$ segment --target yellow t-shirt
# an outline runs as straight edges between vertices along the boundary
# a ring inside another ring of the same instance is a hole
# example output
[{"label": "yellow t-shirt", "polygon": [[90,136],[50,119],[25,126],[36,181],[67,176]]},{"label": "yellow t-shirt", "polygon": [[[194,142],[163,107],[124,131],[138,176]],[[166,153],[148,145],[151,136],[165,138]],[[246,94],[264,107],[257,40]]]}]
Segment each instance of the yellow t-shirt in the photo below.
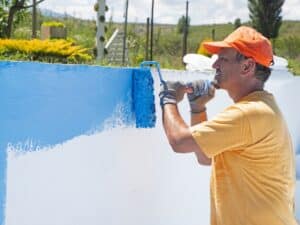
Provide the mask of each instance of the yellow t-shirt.
[{"label": "yellow t-shirt", "polygon": [[206,121],[191,128],[193,137],[206,155],[212,159],[211,190],[211,225],[297,225],[294,214],[295,169],[294,154],[291,139],[286,124],[280,111],[272,95],[264,91],[258,91],[250,94],[218,115],[210,121]]}]

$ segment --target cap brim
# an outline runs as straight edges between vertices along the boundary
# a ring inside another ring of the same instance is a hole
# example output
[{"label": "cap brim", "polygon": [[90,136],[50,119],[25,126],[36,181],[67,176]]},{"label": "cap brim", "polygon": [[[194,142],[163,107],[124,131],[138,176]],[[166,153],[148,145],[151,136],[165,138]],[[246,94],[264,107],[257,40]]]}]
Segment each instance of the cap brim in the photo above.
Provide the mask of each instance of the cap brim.
[{"label": "cap brim", "polygon": [[218,54],[222,48],[227,48],[232,47],[229,44],[223,41],[219,41],[215,42],[204,42],[203,45],[204,47],[209,53],[214,54]]}]

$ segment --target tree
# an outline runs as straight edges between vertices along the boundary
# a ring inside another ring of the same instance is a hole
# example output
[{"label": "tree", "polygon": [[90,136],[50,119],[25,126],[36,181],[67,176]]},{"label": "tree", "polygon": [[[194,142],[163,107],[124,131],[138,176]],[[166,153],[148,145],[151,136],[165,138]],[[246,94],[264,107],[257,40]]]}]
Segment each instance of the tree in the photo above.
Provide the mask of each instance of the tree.
[{"label": "tree", "polygon": [[241,22],[240,18],[236,18],[234,22],[234,25],[235,29],[236,29],[241,26]]},{"label": "tree", "polygon": [[[3,0],[5,1],[1,1],[0,5],[3,11],[3,15],[0,11],[0,25],[2,25],[3,32],[1,36],[2,37],[10,38],[11,36],[13,25],[17,20],[21,18],[22,14],[22,10],[23,11],[34,6],[36,6],[40,3],[44,1],[45,0],[39,0],[34,2],[36,3],[29,5],[27,4],[28,0]],[[17,18],[15,22],[15,17],[17,14]],[[1,24],[1,20],[2,18],[3,22]]]},{"label": "tree", "polygon": [[[178,33],[182,34],[184,31],[184,29],[186,21],[186,18],[183,14],[178,21],[177,25],[177,29]],[[190,17],[188,17],[188,28],[190,24]]]},{"label": "tree", "polygon": [[32,38],[36,38],[37,36],[37,5],[36,0],[32,0]]},{"label": "tree", "polygon": [[4,37],[6,26],[7,28],[7,17],[8,19],[7,7],[8,1],[1,1],[0,4],[0,37]]},{"label": "tree", "polygon": [[250,15],[251,22],[253,27],[255,28],[265,36],[270,39],[271,38],[276,38],[278,35],[279,30],[282,23],[282,17],[281,15],[282,9],[281,9],[283,5],[285,0],[248,0],[248,8],[250,12],[249,17]]}]

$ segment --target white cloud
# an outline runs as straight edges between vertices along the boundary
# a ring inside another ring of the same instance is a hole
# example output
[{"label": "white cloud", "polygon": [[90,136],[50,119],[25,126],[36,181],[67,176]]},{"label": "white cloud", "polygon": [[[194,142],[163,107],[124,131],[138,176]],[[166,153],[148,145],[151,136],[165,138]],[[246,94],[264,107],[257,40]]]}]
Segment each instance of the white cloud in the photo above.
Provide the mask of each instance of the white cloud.
[{"label": "white cloud", "polygon": [[[249,14],[246,0],[210,0],[209,2],[205,0],[189,0],[189,14],[191,18],[191,24],[223,23],[232,22],[237,18],[239,18],[243,21],[249,20]],[[96,15],[93,9],[93,6],[96,0],[47,0],[39,5],[42,8],[46,8],[54,11],[63,13],[66,12],[71,15],[78,17],[89,19],[94,19]],[[185,15],[185,6],[186,0],[155,0],[154,17],[155,22],[162,23],[171,23],[176,24],[181,15]],[[128,20],[132,22],[145,22],[147,17],[151,17],[151,4],[152,0],[129,0],[129,9]],[[106,3],[110,9],[107,13],[107,17],[113,16],[113,21],[123,22],[124,18],[125,0],[120,1],[112,0],[107,0]],[[282,14],[284,19],[300,20],[300,13],[299,15],[300,7],[299,0],[286,0],[284,5]]]},{"label": "white cloud", "polygon": [[300,20],[300,13],[299,15],[300,8],[300,4],[299,0],[287,0],[283,6],[282,9],[282,14],[284,19],[296,20]]}]

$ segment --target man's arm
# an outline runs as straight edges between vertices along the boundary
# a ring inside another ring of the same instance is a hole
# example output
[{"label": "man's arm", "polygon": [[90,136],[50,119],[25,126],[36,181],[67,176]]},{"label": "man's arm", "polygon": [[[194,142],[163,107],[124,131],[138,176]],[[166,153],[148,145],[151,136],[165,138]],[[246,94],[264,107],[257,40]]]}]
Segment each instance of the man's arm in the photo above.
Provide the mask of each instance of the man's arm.
[{"label": "man's arm", "polygon": [[[195,152],[199,163],[203,165],[211,165],[211,160],[203,152],[199,145],[195,141],[189,128],[182,118],[178,111],[177,104],[167,104],[162,107],[163,113],[163,125],[168,139],[170,144],[175,152],[182,153]],[[194,120],[201,119],[201,116],[197,115],[194,115]]]},{"label": "man's arm", "polygon": [[[191,111],[191,126],[198,124],[207,120],[207,115],[205,107],[202,109],[204,110],[199,113],[192,113]],[[207,165],[211,165],[211,159],[205,156],[207,158],[205,159],[203,159],[203,154],[199,154],[199,152],[197,151],[195,151],[195,154],[199,163],[200,164]],[[205,164],[201,163],[204,160],[207,162]],[[202,150],[201,152],[203,153]]]}]

